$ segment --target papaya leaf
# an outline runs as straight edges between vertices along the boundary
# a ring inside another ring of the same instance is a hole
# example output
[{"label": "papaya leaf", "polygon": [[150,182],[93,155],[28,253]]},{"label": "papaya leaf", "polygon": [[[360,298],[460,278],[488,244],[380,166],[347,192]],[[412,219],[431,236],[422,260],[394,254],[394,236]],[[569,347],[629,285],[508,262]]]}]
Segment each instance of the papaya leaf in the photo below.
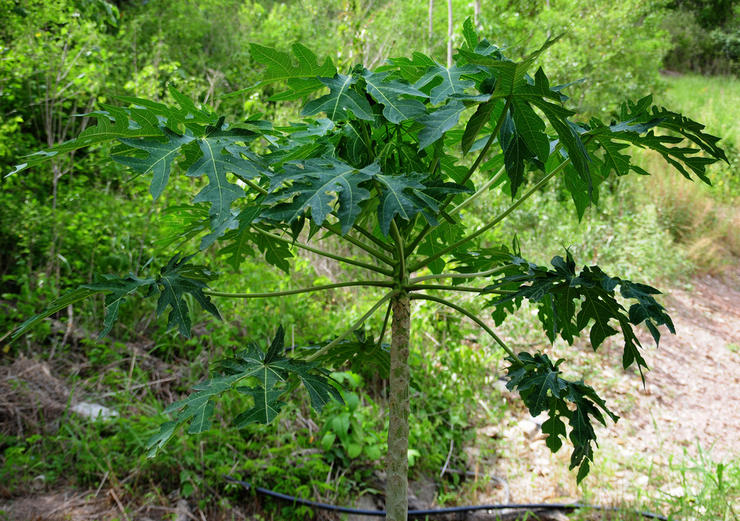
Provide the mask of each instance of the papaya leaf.
[{"label": "papaya leaf", "polygon": [[232,173],[244,180],[250,180],[262,175],[253,163],[239,155],[232,154],[228,149],[233,143],[233,139],[222,136],[209,136],[197,139],[202,156],[191,165],[187,172],[188,177],[198,177],[205,174],[208,179],[208,184],[192,200],[196,203],[203,202],[210,203],[211,230],[222,232],[224,224],[232,217],[231,208],[232,203],[245,195],[244,190],[236,184],[228,181],[227,173]]},{"label": "papaya leaf", "polygon": [[[518,391],[522,400],[528,408],[531,415],[536,416],[544,412],[548,412],[548,419],[542,425],[543,432],[547,435],[546,444],[554,453],[559,450],[566,435],[565,419],[572,428],[569,437],[573,446],[571,457],[571,469],[579,466],[578,479],[579,483],[589,471],[589,464],[593,459],[593,447],[596,443],[596,436],[593,426],[593,419],[606,425],[602,410],[615,422],[620,418],[610,411],[604,402],[591,387],[580,381],[570,381],[561,377],[560,365],[563,360],[553,363],[545,353],[532,354],[524,352],[518,354],[518,360],[511,357],[506,359],[511,363],[507,369],[508,382],[507,388]],[[569,408],[568,402],[575,406]]]},{"label": "papaya leaf", "polygon": [[[525,298],[537,304],[539,318],[550,340],[554,341],[557,335],[570,344],[590,323],[589,334],[593,349],[597,349],[605,339],[619,332],[611,324],[618,325],[622,333],[624,344],[623,364],[625,369],[635,362],[641,374],[647,366],[639,351],[641,345],[632,328],[645,321],[657,345],[660,337],[658,326],[664,326],[672,333],[676,333],[673,324],[663,307],[653,297],[658,291],[649,286],[606,275],[598,266],[585,267],[577,274],[574,259],[568,251],[565,259],[559,256],[554,257],[551,262],[554,269],[538,266],[513,258],[518,273],[506,275],[486,289],[511,288],[512,283],[517,286],[515,292],[492,301],[492,305],[499,305]],[[627,312],[617,299],[615,289],[619,285],[622,297],[637,300]]]},{"label": "papaya leaf", "polygon": [[149,278],[143,279],[130,274],[125,278],[120,278],[110,275],[104,276],[102,281],[81,286],[81,287],[99,292],[108,292],[105,297],[105,309],[104,328],[99,334],[98,339],[105,337],[109,333],[117,319],[120,306],[125,300],[128,297],[142,288],[148,288],[155,283],[155,279]]},{"label": "papaya leaf", "polygon": [[416,98],[429,98],[426,94],[413,86],[396,80],[386,80],[391,72],[374,73],[367,70],[362,74],[367,84],[367,89],[371,96],[379,103],[383,105],[383,116],[392,123],[397,124],[420,115],[426,112],[425,105]]},{"label": "papaya leaf", "polygon": [[122,155],[112,155],[113,160],[131,168],[138,173],[146,175],[151,174],[152,178],[150,186],[150,192],[155,201],[161,195],[168,182],[173,161],[181,152],[181,148],[194,140],[192,136],[184,135],[180,136],[165,128],[163,139],[120,139],[120,141],[132,149],[146,153],[146,157]]},{"label": "papaya leaf", "polygon": [[[370,198],[370,192],[359,185],[369,180],[379,171],[377,165],[371,165],[361,170],[332,158],[314,158],[301,163],[285,164],[283,173],[275,175],[272,181],[272,194],[266,198],[265,205],[274,204],[261,212],[264,217],[283,222],[290,223],[309,212],[313,221],[318,225],[322,225],[330,213],[335,213],[340,223],[343,233],[348,233],[362,209],[361,203]],[[333,206],[335,199],[337,203],[336,211]],[[292,183],[284,186],[286,182]]]},{"label": "papaya leaf", "polygon": [[545,123],[525,100],[515,98],[512,100],[511,115],[518,134],[521,138],[526,146],[530,150],[537,156],[540,161],[544,163],[548,159],[550,148],[550,141],[545,132]]},{"label": "papaya leaf", "polygon": [[456,125],[465,107],[460,101],[452,101],[442,107],[437,109],[418,118],[418,121],[425,127],[418,133],[419,141],[419,148],[423,149],[430,145],[439,139],[449,130]]},{"label": "papaya leaf", "polygon": [[350,114],[360,119],[373,121],[374,117],[370,105],[365,97],[351,88],[357,81],[355,77],[338,74],[331,78],[320,78],[321,82],[330,89],[330,93],[306,104],[302,111],[302,115],[314,115],[323,111],[331,121],[340,121],[351,119]]},{"label": "papaya leaf", "polygon": [[462,99],[466,99],[466,95],[465,91],[475,85],[474,80],[463,79],[464,76],[476,73],[479,69],[477,67],[469,65],[460,67],[454,66],[447,68],[439,64],[435,63],[413,86],[421,90],[430,83],[434,85],[431,89],[430,96],[430,100],[433,105],[437,105],[446,101],[451,98]]},{"label": "papaya leaf", "polygon": [[213,278],[203,266],[198,266],[187,263],[193,256],[182,257],[177,253],[160,271],[160,276],[156,279],[156,284],[159,295],[156,311],[157,316],[161,315],[169,306],[168,328],[176,327],[183,336],[190,338],[191,321],[187,304],[183,297],[186,293],[192,295],[202,308],[218,319],[221,319],[219,312],[212,303],[210,297],[204,294],[203,290],[208,288],[206,282]]},{"label": "papaya leaf", "polygon": [[321,88],[323,84],[319,81],[319,77],[333,77],[337,71],[329,57],[320,65],[316,56],[310,49],[297,42],[292,45],[291,50],[297,61],[297,66],[290,54],[254,43],[250,44],[250,53],[254,60],[266,66],[261,80],[257,85],[262,85],[279,81],[286,81],[288,86],[289,90],[274,96],[273,98],[282,101],[301,98]]},{"label": "papaya leaf", "polygon": [[103,291],[89,288],[81,286],[64,294],[50,302],[46,308],[41,312],[29,318],[19,325],[10,335],[11,340],[15,340],[25,333],[41,321],[69,306],[88,298]]},{"label": "papaya leaf", "polygon": [[292,388],[289,384],[290,375],[295,375],[307,390],[313,407],[319,411],[331,400],[342,402],[342,397],[328,372],[318,367],[313,363],[288,358],[284,354],[284,330],[280,326],[266,351],[251,342],[246,348],[237,352],[231,357],[216,362],[214,376],[195,385],[191,394],[167,407],[164,412],[174,415],[173,421],[164,422],[147,443],[150,458],[163,448],[179,427],[189,423],[188,433],[193,434],[201,433],[209,429],[215,408],[215,402],[225,393],[235,391],[251,397],[254,404],[234,418],[236,428],[242,428],[252,423],[269,423],[277,417],[283,404],[282,397]]},{"label": "papaya leaf", "polygon": [[427,188],[421,181],[426,177],[421,174],[415,174],[404,176],[392,176],[377,174],[375,177],[383,187],[381,194],[381,199],[378,209],[378,218],[381,232],[388,237],[391,222],[396,215],[406,221],[410,221],[420,212],[433,227],[437,224],[436,215],[439,209],[438,201],[423,192]]}]

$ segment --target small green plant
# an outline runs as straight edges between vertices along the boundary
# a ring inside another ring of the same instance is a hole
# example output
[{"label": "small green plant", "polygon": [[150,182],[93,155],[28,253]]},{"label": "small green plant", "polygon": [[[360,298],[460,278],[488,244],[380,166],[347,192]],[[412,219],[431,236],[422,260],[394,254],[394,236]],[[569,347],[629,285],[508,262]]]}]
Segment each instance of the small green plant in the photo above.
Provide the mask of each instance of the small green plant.
[{"label": "small green plant", "polygon": [[[726,156],[703,126],[675,112],[653,106],[651,97],[623,104],[614,121],[577,121],[566,105],[565,86],[552,86],[542,68],[534,70],[535,62],[557,37],[520,61],[512,61],[487,40],[480,40],[470,20],[465,23],[463,44],[449,69],[420,53],[392,59],[374,71],[359,65],[340,73],[329,59],[321,61],[299,42],[292,47],[293,55],[252,44],[252,58],[265,66],[262,84],[284,83],[288,89],[271,97],[273,101],[303,100],[304,122],[279,127],[252,115],[234,125],[171,88],[177,107],[124,96],[125,107],[107,106],[91,115],[98,120],[75,139],[29,157],[13,174],[65,152],[114,140],[113,159],[151,178],[150,192],[156,200],[164,191],[175,166],[198,180],[193,210],[208,212],[181,228],[182,238],[199,241],[200,250],[211,248],[236,270],[247,256],[262,255],[268,263],[288,272],[293,251],[300,249],[365,271],[368,278],[267,293],[228,293],[208,288],[218,275],[189,256],[175,255],[156,273],[108,276],[65,294],[13,332],[16,339],[43,318],[94,294],[106,294],[105,335],[116,321],[122,304],[137,292],[157,299],[157,316],[168,310],[168,326],[189,337],[191,328],[190,310],[194,304],[220,319],[213,298],[273,298],[350,287],[380,288],[384,293],[361,317],[331,338],[285,352],[282,326],[266,349],[253,342],[215,365],[214,376],[195,386],[191,395],[166,408],[173,416],[148,443],[153,457],[183,426],[193,435],[210,429],[217,399],[227,391],[245,395],[250,406],[233,420],[237,428],[275,420],[290,393],[302,385],[316,410],[341,397],[330,371],[346,361],[388,360],[389,406],[386,507],[388,520],[406,520],[409,455],[409,348],[412,303],[420,300],[448,308],[478,325],[507,355],[508,388],[517,390],[533,416],[547,411],[549,418],[542,426],[549,449],[557,452],[568,439],[573,446],[571,462],[579,481],[588,474],[596,440],[593,421],[618,420],[591,386],[563,378],[562,360],[551,360],[545,352],[516,352],[503,342],[487,322],[457,303],[435,295],[439,291],[473,293],[492,309],[497,327],[526,300],[536,305],[544,332],[552,342],[558,336],[570,343],[586,332],[594,349],[619,332],[624,340],[623,367],[647,368],[633,327],[644,324],[658,343],[661,325],[673,333],[673,324],[650,286],[607,275],[597,265],[578,268],[570,252],[553,258],[549,268],[524,261],[515,239],[511,247],[486,243],[486,236],[554,178],[561,177],[579,216],[598,199],[599,185],[611,177],[645,173],[627,154],[630,145],[654,150],[686,177],[708,182],[705,167]],[[494,188],[512,197],[510,206],[498,214],[472,219],[467,207]],[[358,451],[350,426],[334,425],[323,436],[339,438],[349,457]],[[363,330],[366,319],[384,308],[386,317],[376,337]],[[329,250],[336,241],[363,252],[362,259]],[[390,320],[390,347],[384,341]]]},{"label": "small green plant", "polygon": [[[345,391],[342,396],[344,403],[340,404],[336,403],[331,405],[326,422],[319,435],[321,440],[321,446],[335,458],[340,460],[344,467],[348,467],[351,461],[361,456],[371,461],[380,461],[385,439],[381,437],[382,429],[378,430],[377,404],[362,405],[359,394],[352,391]],[[355,388],[362,383],[360,376],[350,373],[334,373],[333,378],[340,384],[347,382],[350,388]]]}]

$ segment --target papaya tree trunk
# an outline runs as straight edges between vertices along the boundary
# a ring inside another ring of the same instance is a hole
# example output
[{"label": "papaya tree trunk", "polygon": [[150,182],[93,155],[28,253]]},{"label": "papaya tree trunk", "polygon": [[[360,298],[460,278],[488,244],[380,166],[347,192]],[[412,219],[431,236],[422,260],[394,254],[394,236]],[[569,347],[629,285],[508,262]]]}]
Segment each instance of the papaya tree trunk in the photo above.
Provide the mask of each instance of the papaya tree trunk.
[{"label": "papaya tree trunk", "polygon": [[408,508],[408,455],[409,411],[409,367],[408,363],[410,332],[410,300],[408,294],[402,293],[392,300],[392,334],[390,358],[389,393],[389,420],[386,493],[386,509],[388,521],[406,521]]}]

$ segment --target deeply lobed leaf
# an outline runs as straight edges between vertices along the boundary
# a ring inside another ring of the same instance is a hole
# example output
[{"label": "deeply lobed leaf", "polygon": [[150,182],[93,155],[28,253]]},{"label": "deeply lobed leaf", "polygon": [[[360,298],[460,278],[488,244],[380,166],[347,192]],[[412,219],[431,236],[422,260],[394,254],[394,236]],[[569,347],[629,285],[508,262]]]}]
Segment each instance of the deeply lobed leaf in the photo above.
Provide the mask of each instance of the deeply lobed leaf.
[{"label": "deeply lobed leaf", "polygon": [[269,423],[277,417],[282,406],[284,395],[293,388],[290,382],[291,377],[296,377],[308,392],[312,407],[319,411],[331,400],[342,402],[341,395],[326,370],[319,368],[316,364],[289,358],[284,355],[284,331],[281,326],[266,351],[252,343],[232,357],[220,360],[216,365],[216,375],[194,386],[193,394],[168,406],[164,413],[174,414],[174,419],[161,425],[160,430],[150,438],[147,444],[150,458],[163,448],[179,427],[189,424],[188,433],[193,434],[202,433],[210,428],[216,400],[227,392],[236,391],[251,397],[253,405],[234,418],[234,425],[238,428],[243,428],[252,423]]}]

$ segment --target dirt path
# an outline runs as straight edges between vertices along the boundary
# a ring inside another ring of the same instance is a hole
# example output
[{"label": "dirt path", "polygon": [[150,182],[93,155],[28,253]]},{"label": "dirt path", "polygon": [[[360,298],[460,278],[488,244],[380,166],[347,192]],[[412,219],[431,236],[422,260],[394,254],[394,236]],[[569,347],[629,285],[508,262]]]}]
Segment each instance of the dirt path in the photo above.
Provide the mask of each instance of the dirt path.
[{"label": "dirt path", "polygon": [[[665,339],[659,350],[651,350],[649,361],[652,368],[647,386],[648,396],[628,415],[637,429],[636,434],[645,450],[657,449],[656,441],[670,442],[683,447],[693,447],[698,443],[705,449],[710,449],[716,461],[740,457],[740,268],[721,278],[707,276],[694,280],[692,291],[682,290],[673,291],[667,303],[676,325],[677,336]],[[649,412],[655,418],[658,428],[645,420]]]}]

